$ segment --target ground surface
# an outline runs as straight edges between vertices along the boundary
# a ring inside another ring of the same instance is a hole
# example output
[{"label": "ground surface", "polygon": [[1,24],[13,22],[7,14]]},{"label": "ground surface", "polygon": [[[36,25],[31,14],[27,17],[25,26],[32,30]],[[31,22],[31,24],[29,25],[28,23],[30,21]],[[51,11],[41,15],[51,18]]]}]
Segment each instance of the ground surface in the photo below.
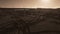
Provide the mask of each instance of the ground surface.
[{"label": "ground surface", "polygon": [[[40,10],[26,10],[25,12],[24,10],[18,10],[18,11],[15,10],[15,11],[11,9],[8,10],[5,9],[5,10],[0,10],[0,34],[18,34],[18,31],[16,27],[16,23],[19,23],[20,24],[22,21],[18,21],[22,19],[23,21],[25,21],[26,23],[29,23],[29,27],[30,27],[31,34],[60,34],[60,12],[58,10],[51,10],[51,9],[50,10],[44,10],[43,9],[40,11]],[[20,27],[20,25],[18,27]],[[6,28],[8,28],[7,30]],[[15,23],[15,22],[17,22]],[[9,31],[9,32],[8,32]],[[4,32],[4,33],[3,32]]]}]

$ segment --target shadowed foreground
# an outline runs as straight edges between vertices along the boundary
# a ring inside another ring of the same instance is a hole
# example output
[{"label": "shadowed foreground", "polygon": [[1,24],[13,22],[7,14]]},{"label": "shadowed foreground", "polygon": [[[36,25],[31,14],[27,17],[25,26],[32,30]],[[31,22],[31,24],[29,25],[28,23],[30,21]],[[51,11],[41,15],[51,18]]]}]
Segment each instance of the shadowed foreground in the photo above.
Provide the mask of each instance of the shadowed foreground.
[{"label": "shadowed foreground", "polygon": [[60,9],[0,9],[0,34],[60,34]]}]

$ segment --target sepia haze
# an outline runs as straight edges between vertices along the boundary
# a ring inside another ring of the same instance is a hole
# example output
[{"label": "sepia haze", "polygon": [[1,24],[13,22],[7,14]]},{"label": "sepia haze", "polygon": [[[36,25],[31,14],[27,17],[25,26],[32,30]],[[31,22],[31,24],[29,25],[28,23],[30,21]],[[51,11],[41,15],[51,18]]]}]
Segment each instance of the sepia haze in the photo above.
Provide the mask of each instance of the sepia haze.
[{"label": "sepia haze", "polygon": [[0,8],[60,8],[60,0],[0,0]]}]

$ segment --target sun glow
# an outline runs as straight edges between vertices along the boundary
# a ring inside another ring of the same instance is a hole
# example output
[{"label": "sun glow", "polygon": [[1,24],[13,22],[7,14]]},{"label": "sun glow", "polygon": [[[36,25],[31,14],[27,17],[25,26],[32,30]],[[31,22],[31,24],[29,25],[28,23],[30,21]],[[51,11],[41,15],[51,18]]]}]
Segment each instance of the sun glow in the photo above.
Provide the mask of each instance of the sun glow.
[{"label": "sun glow", "polygon": [[47,3],[51,1],[49,0],[41,0],[41,2]]},{"label": "sun glow", "polygon": [[39,4],[37,5],[41,5],[38,7],[45,8],[49,8],[53,6],[54,6],[52,0],[40,0],[40,3],[38,0]]}]

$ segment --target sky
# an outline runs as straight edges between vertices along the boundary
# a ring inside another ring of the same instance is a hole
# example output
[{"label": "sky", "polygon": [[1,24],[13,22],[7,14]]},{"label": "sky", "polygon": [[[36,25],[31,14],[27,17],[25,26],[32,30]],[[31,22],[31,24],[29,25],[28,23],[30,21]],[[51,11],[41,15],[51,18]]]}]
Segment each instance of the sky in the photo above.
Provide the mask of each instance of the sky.
[{"label": "sky", "polygon": [[60,0],[0,0],[0,7],[3,8],[60,8]]}]

